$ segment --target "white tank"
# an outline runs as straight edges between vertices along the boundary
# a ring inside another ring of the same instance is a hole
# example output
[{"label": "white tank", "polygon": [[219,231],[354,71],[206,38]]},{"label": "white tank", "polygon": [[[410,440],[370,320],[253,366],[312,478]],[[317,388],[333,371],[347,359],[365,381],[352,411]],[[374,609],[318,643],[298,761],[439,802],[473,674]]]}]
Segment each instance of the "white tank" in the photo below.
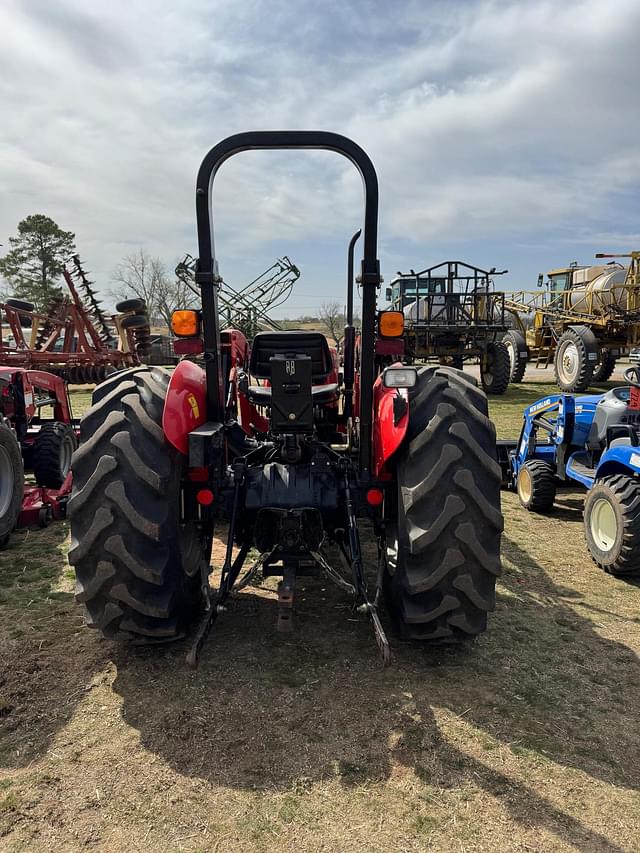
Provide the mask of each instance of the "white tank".
[{"label": "white tank", "polygon": [[[406,305],[404,311],[405,318],[414,322],[425,321],[429,310],[428,302],[426,298],[419,298],[419,299]],[[431,322],[446,322],[446,302],[444,294],[434,294],[431,298]]]},{"label": "white tank", "polygon": [[600,315],[605,312],[607,308],[613,305],[617,305],[624,309],[626,305],[626,290],[623,286],[626,275],[626,269],[617,269],[601,274],[584,284],[574,286],[569,290],[565,291],[566,307],[579,313]]}]

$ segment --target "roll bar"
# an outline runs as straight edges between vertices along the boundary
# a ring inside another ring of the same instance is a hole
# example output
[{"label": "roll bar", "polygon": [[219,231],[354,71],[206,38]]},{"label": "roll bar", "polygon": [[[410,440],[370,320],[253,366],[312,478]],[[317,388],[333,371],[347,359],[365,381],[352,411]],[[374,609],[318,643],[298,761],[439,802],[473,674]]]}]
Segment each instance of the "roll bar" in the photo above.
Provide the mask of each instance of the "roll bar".
[{"label": "roll bar", "polygon": [[354,257],[355,245],[361,234],[361,229],[358,229],[353,235],[349,243],[348,250],[347,279],[347,298],[346,325],[353,325],[353,304],[354,282]]},{"label": "roll bar", "polygon": [[205,367],[207,376],[208,420],[220,422],[224,420],[224,385],[221,371],[220,328],[217,301],[217,289],[220,279],[215,251],[213,220],[213,185],[216,174],[224,162],[234,155],[247,150],[282,149],[307,149],[330,150],[340,154],[350,160],[360,172],[364,187],[363,259],[361,265],[360,282],[363,289],[361,353],[360,454],[360,471],[367,477],[371,463],[371,435],[375,334],[376,290],[380,283],[380,272],[377,254],[378,192],[377,176],[371,160],[361,147],[345,136],[325,131],[250,131],[227,137],[212,148],[204,158],[198,172],[196,186],[196,214],[199,255],[196,271],[196,283],[200,286],[202,299]]}]

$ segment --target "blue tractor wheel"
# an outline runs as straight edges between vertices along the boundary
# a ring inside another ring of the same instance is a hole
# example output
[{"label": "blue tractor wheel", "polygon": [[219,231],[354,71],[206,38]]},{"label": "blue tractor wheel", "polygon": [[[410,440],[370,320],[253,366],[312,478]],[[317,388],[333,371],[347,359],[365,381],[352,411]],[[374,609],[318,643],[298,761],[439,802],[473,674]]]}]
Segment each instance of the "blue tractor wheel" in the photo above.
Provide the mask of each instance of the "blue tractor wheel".
[{"label": "blue tractor wheel", "polygon": [[640,575],[640,482],[632,476],[624,475],[615,475],[597,481],[586,496],[584,511],[584,527],[586,541],[593,560],[605,571],[615,575]]},{"label": "blue tractor wheel", "polygon": [[516,489],[521,505],[529,511],[539,513],[547,513],[552,509],[555,498],[556,489],[555,474],[553,467],[546,462],[536,459],[525,462],[519,469],[516,481]]}]

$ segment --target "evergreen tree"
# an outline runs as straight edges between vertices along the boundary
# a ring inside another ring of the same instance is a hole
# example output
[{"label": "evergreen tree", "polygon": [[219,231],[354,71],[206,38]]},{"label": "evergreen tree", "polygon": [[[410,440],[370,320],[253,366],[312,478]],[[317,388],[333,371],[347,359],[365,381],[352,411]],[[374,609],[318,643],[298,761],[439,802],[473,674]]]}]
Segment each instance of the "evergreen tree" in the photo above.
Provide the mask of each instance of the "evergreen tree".
[{"label": "evergreen tree", "polygon": [[50,218],[41,214],[34,214],[27,217],[18,224],[18,236],[9,238],[11,249],[4,257],[0,258],[0,274],[4,276],[13,287],[15,295],[33,302],[37,310],[46,310],[53,298],[61,294],[61,289],[55,283],[62,273],[65,261],[76,252],[74,233],[64,231]]}]

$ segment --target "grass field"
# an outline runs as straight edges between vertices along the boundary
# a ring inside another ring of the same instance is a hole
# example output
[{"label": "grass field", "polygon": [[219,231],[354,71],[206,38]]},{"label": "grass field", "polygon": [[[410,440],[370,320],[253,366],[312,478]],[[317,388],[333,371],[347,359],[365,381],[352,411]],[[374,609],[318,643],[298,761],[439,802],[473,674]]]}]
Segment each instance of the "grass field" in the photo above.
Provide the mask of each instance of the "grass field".
[{"label": "grass field", "polygon": [[[538,518],[521,510],[514,495],[502,494],[506,523],[498,604],[488,632],[468,649],[424,649],[393,641],[393,666],[382,671],[367,622],[351,613],[341,591],[317,582],[298,589],[295,633],[276,634],[273,584],[256,585],[239,594],[208,640],[198,673],[184,668],[185,645],[147,650],[119,649],[85,628],[73,598],[73,575],[66,564],[67,528],[62,522],[43,531],[18,531],[0,558],[0,847],[4,851],[428,851],[637,851],[640,847],[640,587],[605,575],[590,561],[581,532],[581,493],[562,490],[554,516]],[[522,407],[552,388],[526,383],[490,403],[501,438],[518,434]],[[373,545],[368,543],[369,566],[375,568]]]}]

